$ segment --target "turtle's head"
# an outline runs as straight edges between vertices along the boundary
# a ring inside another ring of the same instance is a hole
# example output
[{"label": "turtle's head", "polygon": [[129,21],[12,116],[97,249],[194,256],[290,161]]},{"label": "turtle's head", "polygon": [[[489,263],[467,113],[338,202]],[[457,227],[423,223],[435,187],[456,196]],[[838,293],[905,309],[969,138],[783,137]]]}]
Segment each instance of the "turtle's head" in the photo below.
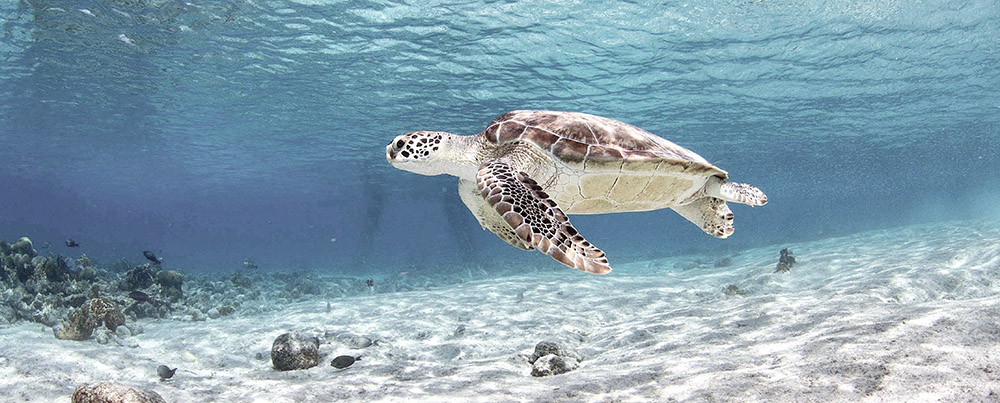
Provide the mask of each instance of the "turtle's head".
[{"label": "turtle's head", "polygon": [[444,132],[417,131],[408,133],[398,136],[389,143],[386,148],[386,160],[396,168],[424,175],[434,175],[447,174],[462,177],[471,171],[473,175],[478,167],[474,162],[472,156],[476,155],[475,151],[468,149],[468,137]]}]

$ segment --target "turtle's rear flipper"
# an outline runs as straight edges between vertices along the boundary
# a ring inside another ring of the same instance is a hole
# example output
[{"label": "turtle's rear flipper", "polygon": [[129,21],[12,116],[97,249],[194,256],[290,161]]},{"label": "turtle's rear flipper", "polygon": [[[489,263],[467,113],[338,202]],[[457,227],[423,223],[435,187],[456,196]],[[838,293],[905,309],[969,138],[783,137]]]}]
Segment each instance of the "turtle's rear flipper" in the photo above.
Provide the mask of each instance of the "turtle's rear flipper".
[{"label": "turtle's rear flipper", "polygon": [[517,172],[505,162],[493,160],[482,164],[477,174],[476,183],[481,195],[486,201],[503,218],[519,239],[567,266],[590,273],[605,274],[611,270],[604,252],[584,239],[570,222],[568,218],[535,181],[522,172]]},{"label": "turtle's rear flipper", "polygon": [[726,238],[734,232],[733,222],[734,216],[724,200],[713,197],[703,197],[685,205],[672,207],[676,212],[699,227],[705,232],[718,238]]},{"label": "turtle's rear flipper", "polygon": [[720,194],[723,199],[752,206],[764,206],[767,202],[767,196],[761,190],[754,186],[745,183],[725,182],[720,187]]}]

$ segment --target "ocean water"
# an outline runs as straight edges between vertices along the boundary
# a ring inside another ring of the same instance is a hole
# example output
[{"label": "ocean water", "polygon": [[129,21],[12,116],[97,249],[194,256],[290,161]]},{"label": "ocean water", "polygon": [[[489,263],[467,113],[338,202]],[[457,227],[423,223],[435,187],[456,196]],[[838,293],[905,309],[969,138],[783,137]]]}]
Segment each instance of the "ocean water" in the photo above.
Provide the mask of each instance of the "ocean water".
[{"label": "ocean water", "polygon": [[632,123],[688,148],[728,171],[732,179],[760,186],[771,198],[765,208],[734,207],[737,231],[729,240],[714,240],[670,211],[579,217],[572,220],[613,262],[770,245],[920,222],[998,216],[1000,152],[1000,8],[992,1],[927,2],[811,1],[704,1],[654,5],[579,1],[538,2],[251,1],[247,2],[113,1],[0,1],[0,184],[0,230],[8,241],[22,235],[53,243],[53,252],[71,252],[60,244],[72,237],[91,258],[142,260],[141,250],[154,250],[174,267],[196,272],[232,270],[248,257],[267,270],[301,269],[375,275],[407,271],[447,271],[467,261],[487,261],[498,268],[555,267],[544,255],[518,252],[480,229],[457,197],[454,177],[423,177],[391,169],[384,159],[384,146],[397,134],[415,130],[440,130],[473,135],[500,113],[515,109],[548,109],[587,112]]},{"label": "ocean water", "polygon": [[[126,312],[128,333],[100,331],[80,342],[51,337],[90,283],[0,280],[0,328],[0,388],[23,400],[65,400],[77,385],[110,380],[156,390],[171,401],[307,401],[311,399],[477,401],[853,400],[972,401],[996,399],[1000,276],[1000,5],[995,1],[830,1],[704,0],[659,3],[582,1],[347,1],[0,0],[0,240],[29,236],[40,255],[88,256],[99,268],[102,291]],[[385,160],[385,147],[396,135],[420,129],[476,135],[496,116],[513,109],[575,110],[625,121],[682,145],[769,195],[764,207],[733,205],[736,233],[725,240],[714,239],[670,210],[570,217],[578,231],[606,252],[615,272],[596,277],[564,267],[543,254],[514,249],[480,227],[458,197],[454,176],[422,176],[395,169]],[[326,365],[290,373],[275,372],[266,357],[276,336],[291,331],[320,335],[322,355],[365,354],[359,365],[338,373]],[[144,249],[163,258],[162,268],[184,272],[184,298],[167,300],[158,285],[143,288],[154,301],[133,301],[117,262],[144,263]],[[569,375],[534,379],[527,358],[540,340],[558,340],[582,353],[581,369]],[[773,273],[779,249],[792,247],[800,263],[788,274]],[[337,342],[346,333],[382,342],[364,349]],[[162,382],[153,374],[158,363],[182,368],[175,380]],[[223,305],[235,314],[218,319]]]}]

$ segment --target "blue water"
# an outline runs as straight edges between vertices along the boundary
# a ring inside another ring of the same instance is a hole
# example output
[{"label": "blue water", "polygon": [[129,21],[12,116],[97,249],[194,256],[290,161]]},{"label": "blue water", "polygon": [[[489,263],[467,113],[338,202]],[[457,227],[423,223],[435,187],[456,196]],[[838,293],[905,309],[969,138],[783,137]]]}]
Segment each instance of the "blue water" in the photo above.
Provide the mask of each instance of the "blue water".
[{"label": "blue water", "polygon": [[[770,204],[759,209],[735,205],[736,234],[717,241],[670,211],[572,217],[578,229],[617,262],[690,253],[716,253],[928,221],[1000,216],[1000,6],[994,1],[696,1],[650,6],[639,3],[575,1],[434,2],[348,1],[186,2],[176,1],[0,1],[0,238],[11,241],[23,235],[54,245],[47,252],[87,254],[98,262],[141,261],[144,248],[156,251],[169,267],[195,272],[231,271],[251,257],[266,271],[309,269],[360,276],[412,271],[450,271],[469,263],[510,270],[567,270],[540,253],[520,252],[482,230],[457,197],[454,177],[424,177],[392,169],[384,159],[384,147],[396,134],[421,129],[477,134],[494,117],[511,109],[549,109],[587,112],[626,121],[685,146],[728,171],[733,180],[752,183],[768,193]],[[61,244],[70,237],[82,245],[72,251]]]}]

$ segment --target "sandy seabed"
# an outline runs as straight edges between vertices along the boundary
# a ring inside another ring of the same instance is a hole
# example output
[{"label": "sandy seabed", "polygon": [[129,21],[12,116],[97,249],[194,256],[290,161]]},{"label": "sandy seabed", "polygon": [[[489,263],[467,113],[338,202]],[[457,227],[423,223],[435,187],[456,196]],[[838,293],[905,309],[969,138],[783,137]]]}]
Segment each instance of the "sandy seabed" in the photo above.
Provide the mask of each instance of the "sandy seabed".
[{"label": "sandy seabed", "polygon": [[[155,391],[170,402],[224,401],[228,402],[389,401],[856,401],[1000,401],[1000,226],[995,223],[952,222],[859,233],[851,236],[750,250],[734,255],[732,266],[682,269],[694,256],[617,264],[612,275],[596,276],[570,271],[481,280],[437,289],[334,299],[303,302],[265,313],[203,321],[139,320],[144,330],[130,346],[58,340],[43,325],[26,323],[0,328],[0,401],[67,401],[78,384],[111,381]],[[321,365],[305,370],[280,372],[273,369],[268,356],[275,337],[291,330],[321,337]],[[537,342],[554,340],[584,356],[579,369],[559,376],[533,378],[527,360]],[[798,261],[790,273],[774,273],[779,248],[792,248]],[[379,342],[365,349],[352,349],[334,336],[347,333],[365,336]],[[330,358],[341,354],[363,355],[362,360],[342,371],[330,367]],[[172,380],[160,381],[155,370],[160,363],[180,368]],[[745,294],[728,296],[723,289],[735,284]]]}]

